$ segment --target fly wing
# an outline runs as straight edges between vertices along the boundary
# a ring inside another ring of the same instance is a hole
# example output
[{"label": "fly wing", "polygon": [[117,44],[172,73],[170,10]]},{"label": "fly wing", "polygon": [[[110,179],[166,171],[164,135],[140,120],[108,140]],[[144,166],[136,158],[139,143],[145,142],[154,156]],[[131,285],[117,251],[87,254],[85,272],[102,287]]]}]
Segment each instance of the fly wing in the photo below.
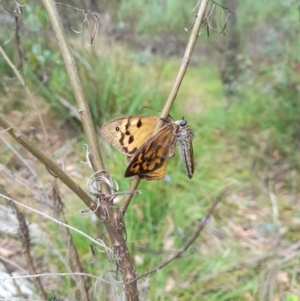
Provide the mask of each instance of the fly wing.
[{"label": "fly wing", "polygon": [[180,128],[180,129],[176,135],[178,142],[179,140],[180,146],[180,151],[182,160],[188,176],[191,179],[193,175],[194,171],[194,164],[193,147],[192,143],[193,135],[192,131],[190,127],[186,125],[186,126]]}]

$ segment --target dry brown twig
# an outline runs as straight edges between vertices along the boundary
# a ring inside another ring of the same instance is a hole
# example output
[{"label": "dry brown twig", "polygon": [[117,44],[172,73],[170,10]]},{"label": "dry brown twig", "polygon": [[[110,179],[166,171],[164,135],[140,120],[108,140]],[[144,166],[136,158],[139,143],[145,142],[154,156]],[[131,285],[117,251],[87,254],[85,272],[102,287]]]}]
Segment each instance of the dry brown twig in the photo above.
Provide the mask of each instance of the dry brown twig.
[{"label": "dry brown twig", "polygon": [[[96,280],[96,281],[100,281],[103,283],[111,284],[110,282],[104,279],[99,277],[92,274],[84,273],[55,273],[51,272],[53,273],[34,274],[30,275],[23,275],[11,276],[10,279],[19,279],[34,278],[59,276],[61,277],[70,276],[74,276],[74,275],[78,276],[82,276],[92,278]],[[0,281],[4,281],[8,279],[5,276],[4,278],[0,278]],[[117,282],[113,284],[115,284],[121,286],[122,284],[121,282]]]},{"label": "dry brown twig", "polygon": [[[30,247],[30,239],[28,226],[25,218],[23,214],[18,208],[15,203],[11,201],[10,206],[12,207],[16,214],[18,221],[19,225],[19,229],[21,240],[22,238],[23,251],[28,270],[30,274],[37,274],[37,272],[34,263],[33,257],[31,256]],[[33,282],[39,294],[39,296],[45,300],[47,299],[47,296],[44,288],[40,279],[41,278],[34,278]]]},{"label": "dry brown twig", "polygon": [[45,139],[45,145],[49,145],[49,139],[44,122],[42,117],[37,107],[35,100],[24,79],[13,63],[11,61],[7,55],[6,54],[3,48],[0,45],[0,53],[4,59],[8,64],[11,68],[17,77],[19,81],[23,87],[26,93],[26,94],[30,100],[33,108],[35,111],[37,115],[42,128]]},{"label": "dry brown twig", "polygon": [[16,0],[13,1],[14,5],[14,9],[12,10],[10,10],[6,7],[5,6],[3,2],[1,0],[2,4],[2,5],[6,11],[10,12],[9,13],[21,15],[23,12],[24,6],[25,8],[27,4],[21,4]]},{"label": "dry brown twig", "polygon": [[24,55],[21,44],[20,33],[20,21],[18,16],[16,14],[15,18],[15,22],[16,26],[15,32],[17,47],[20,60],[20,61],[21,66],[24,59]]},{"label": "dry brown twig", "polygon": [[[13,207],[19,220],[20,225],[20,229],[24,229],[24,235],[22,236],[23,240],[24,252],[29,272],[32,274],[36,274],[32,259],[29,251],[30,247],[29,242],[30,241],[29,236],[28,229],[26,230],[25,224],[20,219],[24,219],[23,214],[19,211],[17,207],[14,202],[12,206]],[[12,68],[23,86],[26,88],[27,94],[31,100],[35,110],[38,114],[42,128],[43,128],[45,137],[47,138],[47,133],[44,125],[43,120],[37,108],[32,94],[27,87],[24,80],[18,71],[13,64],[9,59],[4,52],[4,50],[0,47],[0,51],[8,63]],[[20,156],[6,140],[1,134],[0,139],[6,143],[15,154],[27,168],[30,173],[34,176],[34,182],[41,184],[38,186],[42,187],[42,184],[34,170],[29,164],[29,163]],[[64,228],[69,237],[68,242],[69,240],[70,245],[69,249],[72,254],[71,259],[74,263],[74,267],[75,271],[82,271],[76,251],[72,243],[72,238],[69,233],[67,228]],[[81,292],[81,300],[89,300],[86,288],[84,286],[85,281],[82,278],[81,281],[77,281],[77,287],[79,287]],[[40,283],[39,279],[35,279],[34,282],[41,297],[45,299],[45,293],[43,288]],[[48,200],[48,205],[49,203],[47,194],[43,189],[43,198],[40,200]],[[27,243],[24,242],[25,234],[29,237],[26,237]],[[18,43],[19,41],[18,37],[17,39]]]},{"label": "dry brown twig", "polygon": [[22,186],[26,186],[28,190],[35,191],[33,190],[38,189],[40,193],[39,194],[39,201],[43,203],[50,204],[50,200],[49,199],[46,191],[41,180],[40,179],[34,169],[29,163],[8,141],[4,136],[5,131],[0,131],[0,139],[4,144],[18,159],[24,165],[31,176],[31,182],[27,179],[21,179],[23,178],[16,176],[18,175],[13,175],[13,177],[14,181],[18,181]]},{"label": "dry brown twig", "polygon": [[[31,180],[35,185],[33,185],[37,187],[31,189],[27,187],[28,190],[32,192],[34,199],[40,202],[45,202],[46,201],[49,206],[49,201],[48,196],[46,192],[43,188],[42,182],[40,180],[34,169],[30,165],[8,142],[2,135],[1,132],[0,138],[11,150],[24,165],[33,177]],[[23,241],[23,247],[25,258],[30,274],[36,274],[35,268],[33,262],[30,252],[30,240],[27,225],[24,221],[23,214],[19,210],[16,204],[11,200],[10,202],[16,213],[16,215],[19,221],[21,232],[25,234],[21,236]],[[68,236],[65,240],[69,242],[69,252],[73,255],[69,256],[71,262],[73,262],[73,272],[82,272],[82,270],[72,238],[67,227],[62,227],[62,231],[64,231]],[[87,290],[84,285],[86,280],[83,278],[77,280],[74,276],[74,280],[81,293],[81,300],[88,300]],[[44,299],[44,290],[41,286],[39,279],[34,279],[34,283],[36,286],[40,296]],[[53,189],[55,197],[53,198],[55,204],[55,200],[59,199],[59,193],[57,184],[55,178],[54,183],[56,189]],[[42,187],[42,196],[39,192]],[[30,182],[26,185],[32,186]],[[58,208],[54,205],[54,209]],[[37,194],[36,196],[33,194]]]},{"label": "dry brown twig", "polygon": [[222,198],[228,194],[232,187],[233,186],[229,186],[225,188],[214,198],[214,200],[207,212],[205,216],[202,220],[197,227],[197,228],[194,233],[184,245],[177,251],[175,253],[173,256],[158,266],[152,269],[147,272],[142,274],[135,279],[137,280],[150,274],[160,270],[164,267],[169,264],[176,259],[181,257],[182,255],[194,242],[197,239],[204,228],[212,213]]},{"label": "dry brown twig", "polygon": [[[43,0],[43,3],[49,17],[59,47],[72,88],[74,92],[82,123],[89,147],[89,158],[93,171],[106,170],[102,158],[98,144],[98,140],[91,116],[90,109],[83,90],[72,53],[66,38],[65,33],[60,20],[55,3],[52,1]],[[99,194],[98,196],[99,206],[94,202],[89,204],[90,209],[98,216],[105,226],[111,242],[116,262],[119,267],[123,277],[124,283],[135,278],[135,270],[120,226],[118,216],[120,215],[116,209],[112,206],[112,202],[107,202],[107,196],[110,192],[110,188],[105,181],[101,181],[98,188]],[[132,301],[138,300],[137,283],[135,281],[125,286],[124,289],[127,300]]]},{"label": "dry brown twig", "polygon": [[[69,229],[65,227],[61,227],[61,234],[64,238],[68,245],[68,249],[67,249],[69,253],[68,258],[73,272],[77,272],[81,273],[85,272],[80,261],[78,251],[74,243],[74,241]],[[59,216],[61,221],[67,222],[66,221],[64,210],[64,205],[62,201],[61,196],[57,182],[57,179],[55,178],[52,185],[52,192],[53,196],[54,210],[58,218]],[[88,286],[85,277],[80,275],[78,276],[74,276],[75,280],[75,284],[78,289],[80,293],[80,299],[85,301],[89,301]]]},{"label": "dry brown twig", "polygon": [[77,229],[54,218],[44,213],[29,206],[25,205],[6,195],[4,195],[0,193],[0,197],[10,202],[13,202],[20,207],[24,208],[29,211],[41,216],[59,225],[67,228],[71,230],[84,237],[96,245],[104,249],[104,250],[109,258],[113,252],[110,248],[106,246],[106,244],[102,241],[98,239],[94,239],[86,234],[86,233]]}]

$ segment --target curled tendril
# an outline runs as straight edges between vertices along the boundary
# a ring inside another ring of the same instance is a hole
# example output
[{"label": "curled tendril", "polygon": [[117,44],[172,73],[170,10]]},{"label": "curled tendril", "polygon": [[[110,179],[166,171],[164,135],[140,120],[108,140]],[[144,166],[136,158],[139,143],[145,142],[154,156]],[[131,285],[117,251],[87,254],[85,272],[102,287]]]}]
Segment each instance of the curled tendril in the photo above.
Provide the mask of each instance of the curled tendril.
[{"label": "curled tendril", "polygon": [[92,15],[94,20],[94,26],[93,30],[91,34],[91,44],[92,46],[93,42],[95,39],[97,35],[100,25],[99,16],[97,14],[93,13]]},{"label": "curled tendril", "polygon": [[[102,246],[105,245],[104,238],[104,234],[105,236],[106,232],[104,232],[100,234],[94,239]],[[97,249],[98,252],[102,253],[106,252],[107,255],[109,260],[112,261],[113,261],[114,255],[114,253],[109,251],[108,253],[106,249],[104,249],[104,251],[101,249]],[[96,257],[95,250],[95,249],[97,246],[93,241],[90,245],[91,251],[94,257]]]},{"label": "curled tendril", "polygon": [[23,14],[23,8],[26,7],[27,3],[25,4],[20,4],[18,1],[14,0],[15,5],[15,9],[12,11],[6,8],[2,2],[2,5],[6,11],[7,11],[13,14],[19,14],[19,15]]},{"label": "curled tendril", "polygon": [[[75,30],[72,26],[71,29],[72,29],[74,33],[82,33],[87,27],[91,34],[90,45],[92,45],[97,35],[100,25],[100,19],[97,13],[94,13],[90,11],[77,8],[67,4],[56,2],[56,5],[59,5],[67,7],[67,8],[75,10],[82,13],[84,17],[84,18],[81,24],[82,28],[79,30]],[[91,27],[89,19],[90,15],[93,18],[94,22],[93,30],[91,30]]]},{"label": "curled tendril", "polygon": [[116,193],[119,189],[118,185],[114,178],[105,170],[99,170],[91,175],[88,180],[87,183],[87,187],[89,191],[92,195],[96,195],[103,192],[101,192],[99,187],[101,187],[101,182],[103,182],[109,187],[111,196],[112,195]]},{"label": "curled tendril", "polygon": [[[140,193],[140,191],[127,191],[119,192],[119,187],[117,181],[105,170],[98,170],[91,175],[88,179],[87,184],[87,188],[89,193],[97,197],[97,208],[93,212],[99,208],[99,200],[103,200],[107,202],[112,202],[115,197],[119,195],[126,194],[132,194],[136,195]],[[89,148],[87,144],[83,144],[86,146],[86,161],[90,168],[93,170],[92,164],[90,158]],[[109,188],[109,192],[103,192],[101,188],[104,184]],[[82,212],[82,214],[91,213],[85,209]]]},{"label": "curled tendril", "polygon": [[194,14],[192,25],[188,28],[184,28],[186,32],[188,32],[193,28],[195,21],[198,16],[197,13],[195,16]]},{"label": "curled tendril", "polygon": [[89,168],[93,170],[92,164],[90,158],[89,154],[90,154],[88,145],[87,144],[83,144],[85,147],[86,145],[86,163],[88,164]]},{"label": "curled tendril", "polygon": [[78,33],[82,33],[86,27],[87,25],[89,29],[90,27],[90,26],[88,18],[89,12],[85,11],[81,12],[84,14],[84,18],[81,24],[82,27],[81,30],[76,30],[72,27],[70,28],[74,31],[72,32]]},{"label": "curled tendril", "polygon": [[200,2],[200,0],[198,0],[196,5],[193,9],[192,11],[195,11],[198,6],[199,6]]},{"label": "curled tendril", "polygon": [[[105,170],[99,170],[91,175],[88,180],[87,183],[87,188],[90,193],[98,198],[102,198],[107,201],[111,202],[116,196],[124,194],[132,194],[136,195],[141,193],[142,192],[136,190],[132,191],[126,191],[118,192],[119,188],[118,184],[114,178]],[[103,182],[104,183],[108,186],[110,190],[109,193],[105,193],[101,191],[101,187]]]},{"label": "curled tendril", "polygon": [[[207,30],[207,34],[209,37],[209,32],[210,30],[217,31],[218,29],[213,26],[213,18],[216,12],[216,7],[220,7],[221,9],[221,14],[223,11],[225,15],[224,20],[220,19],[219,23],[222,24],[223,21],[223,24],[220,30],[220,34],[225,34],[225,32],[227,28],[227,24],[228,24],[231,17],[234,12],[227,8],[219,4],[212,0],[210,2],[210,7],[206,11],[206,15],[201,25],[201,27],[202,27],[206,26]],[[188,28],[184,28],[186,32],[189,32],[193,27],[194,26],[197,15],[194,15],[192,25]],[[200,2],[200,0],[199,0],[193,10],[193,11],[199,6]]]}]

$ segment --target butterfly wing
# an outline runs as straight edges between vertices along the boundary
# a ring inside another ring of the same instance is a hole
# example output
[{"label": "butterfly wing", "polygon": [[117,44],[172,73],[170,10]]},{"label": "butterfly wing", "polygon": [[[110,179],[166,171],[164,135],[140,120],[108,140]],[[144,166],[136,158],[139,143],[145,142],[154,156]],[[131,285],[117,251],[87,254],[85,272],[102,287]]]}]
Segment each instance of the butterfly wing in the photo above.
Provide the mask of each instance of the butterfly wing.
[{"label": "butterfly wing", "polygon": [[159,117],[149,116],[122,116],[111,120],[105,123],[102,127],[100,132],[102,137],[108,141],[112,145],[124,153],[132,156],[143,144],[146,141],[150,138],[152,134]]},{"label": "butterfly wing", "polygon": [[159,180],[164,178],[165,177],[166,169],[167,162],[166,159],[164,159],[161,166],[157,169],[151,172],[143,174],[140,174],[139,177],[140,179],[153,180]]},{"label": "butterfly wing", "polygon": [[176,139],[175,138],[175,132],[178,126],[171,122],[170,122],[159,130],[156,135],[147,140],[138,150],[133,156],[125,172],[125,177],[138,176],[142,179],[153,180],[157,180],[161,179],[165,176],[166,164],[166,159],[170,157],[174,156]]}]

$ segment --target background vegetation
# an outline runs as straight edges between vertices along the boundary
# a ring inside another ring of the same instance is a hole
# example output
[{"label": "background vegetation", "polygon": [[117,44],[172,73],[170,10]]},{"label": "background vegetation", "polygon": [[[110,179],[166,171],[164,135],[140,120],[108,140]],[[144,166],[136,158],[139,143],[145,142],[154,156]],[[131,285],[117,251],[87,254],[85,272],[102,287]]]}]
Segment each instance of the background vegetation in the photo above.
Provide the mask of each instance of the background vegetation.
[{"label": "background vegetation", "polygon": [[[299,251],[300,209],[299,193],[300,91],[299,3],[295,1],[267,1],[228,1],[221,4],[235,11],[225,35],[219,34],[221,29],[207,33],[205,27],[201,32],[195,52],[171,113],[176,120],[184,115],[194,132],[195,173],[192,181],[187,178],[178,154],[168,164],[166,180],[152,182],[142,181],[139,187],[143,194],[135,196],[125,218],[127,241],[138,273],[142,273],[157,265],[170,256],[171,251],[179,248],[191,235],[197,222],[202,219],[214,196],[229,184],[235,184],[227,199],[218,206],[203,233],[185,256],[140,282],[142,300],[280,300],[295,301],[300,299]],[[189,34],[183,29],[191,26],[196,3],[192,1],[127,1],[71,1],[67,3],[78,8],[98,11],[101,23],[94,45],[89,45],[90,36],[88,29],[77,35],[70,27],[79,31],[83,13],[58,5],[59,11],[73,49],[82,82],[90,104],[95,124],[99,129],[105,121],[116,116],[132,114],[159,115],[154,111],[142,111],[143,106],[161,110],[178,69]],[[1,45],[24,77],[27,85],[34,94],[38,109],[43,118],[52,149],[43,149],[43,135],[37,114],[7,63],[0,57],[0,96],[1,112],[59,164],[63,161],[65,170],[83,187],[91,173],[85,161],[84,139],[79,121],[61,99],[75,105],[71,89],[45,12],[38,2],[27,4],[22,15],[10,13],[15,8],[10,1],[3,1],[1,11]],[[1,142],[1,192],[21,202],[60,219],[95,238],[104,231],[103,226],[90,215],[82,215],[82,203],[30,156],[5,134],[1,134],[8,140]],[[69,251],[64,231],[50,221],[28,211],[25,216],[43,232],[43,240],[33,242],[33,252],[40,273],[64,272],[69,261]],[[109,279],[110,264],[105,254],[90,250],[90,242],[77,234],[71,233],[85,271]],[[125,156],[101,141],[101,145],[107,168],[118,182],[121,190],[128,190],[130,179],[124,179]],[[79,299],[73,280],[68,277],[58,277],[42,278],[50,301],[55,295],[72,300]],[[0,254],[25,268],[22,263],[20,239],[4,228],[0,240],[1,249],[10,251],[9,255]],[[93,300],[116,300],[109,287],[91,280],[89,290]],[[63,203],[63,212],[58,213],[54,201],[57,190]],[[29,173],[24,161],[32,165],[41,184]],[[220,23],[221,10],[216,11],[216,28]],[[20,26],[19,36],[15,34],[16,24]],[[12,153],[8,143],[17,151]]]}]

